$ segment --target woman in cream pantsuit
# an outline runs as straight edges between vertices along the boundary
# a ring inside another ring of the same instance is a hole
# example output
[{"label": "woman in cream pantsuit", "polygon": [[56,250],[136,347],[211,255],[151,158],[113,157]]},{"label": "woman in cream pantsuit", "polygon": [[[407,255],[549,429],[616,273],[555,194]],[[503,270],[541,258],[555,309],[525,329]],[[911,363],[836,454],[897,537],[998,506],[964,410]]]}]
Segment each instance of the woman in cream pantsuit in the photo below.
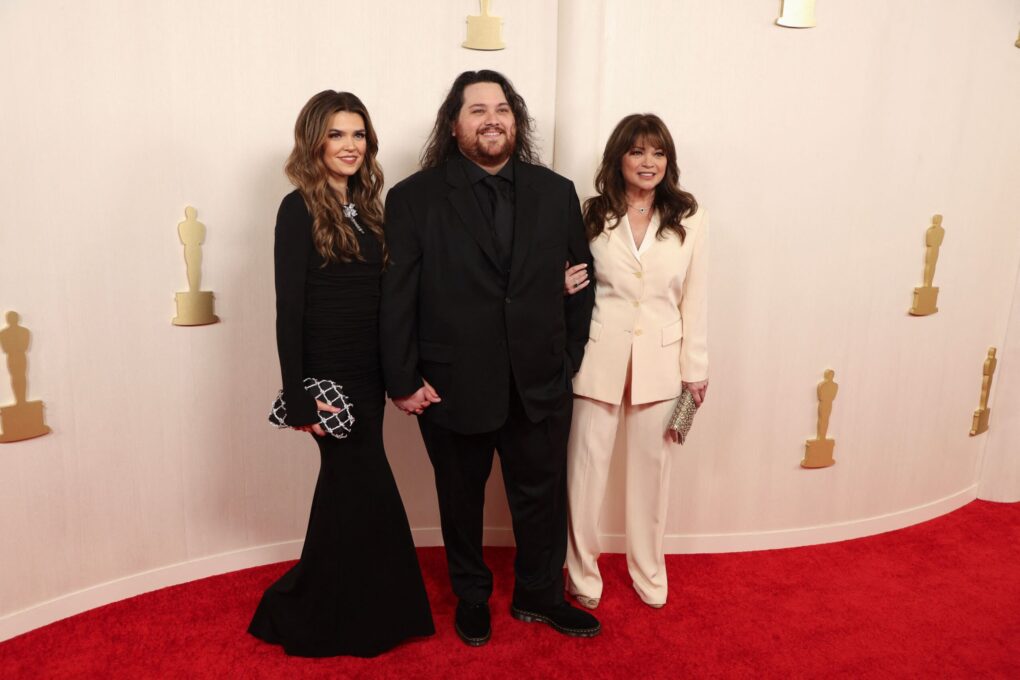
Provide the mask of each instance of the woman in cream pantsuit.
[{"label": "woman in cream pantsuit", "polygon": [[[569,535],[567,563],[569,591],[586,607],[596,608],[603,593],[597,561],[600,552],[598,527],[617,427],[625,427],[627,449],[625,519],[628,570],[640,600],[655,608],[666,603],[667,587],[663,547],[669,491],[670,463],[678,445],[666,425],[676,398],[686,386],[699,406],[707,389],[706,303],[707,219],[692,195],[680,189],[674,142],[658,116],[634,114],[623,119],[609,138],[595,182],[598,195],[585,202],[584,215],[594,261],[596,300],[583,361],[573,381],[574,407],[568,451]],[[585,284],[584,272],[568,272],[568,289]]]}]

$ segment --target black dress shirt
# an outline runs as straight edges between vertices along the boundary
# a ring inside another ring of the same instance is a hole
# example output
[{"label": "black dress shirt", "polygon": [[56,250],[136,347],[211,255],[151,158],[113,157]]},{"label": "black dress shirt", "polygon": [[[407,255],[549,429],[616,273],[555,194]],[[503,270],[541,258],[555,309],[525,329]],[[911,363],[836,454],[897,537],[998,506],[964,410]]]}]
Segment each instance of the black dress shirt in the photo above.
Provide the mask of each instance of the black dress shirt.
[{"label": "black dress shirt", "polygon": [[513,240],[515,212],[515,202],[513,160],[509,160],[498,173],[492,174],[467,158],[463,158],[463,165],[471,183],[472,189],[480,208],[488,223],[500,262],[501,267],[505,274],[509,273]]}]

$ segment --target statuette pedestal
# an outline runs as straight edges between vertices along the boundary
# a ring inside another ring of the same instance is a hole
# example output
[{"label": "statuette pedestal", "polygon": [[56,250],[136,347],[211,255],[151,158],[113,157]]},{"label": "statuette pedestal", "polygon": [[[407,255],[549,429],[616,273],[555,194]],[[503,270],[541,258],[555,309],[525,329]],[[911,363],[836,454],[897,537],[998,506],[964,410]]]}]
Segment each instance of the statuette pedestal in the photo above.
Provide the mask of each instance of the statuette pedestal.
[{"label": "statuette pedestal", "polygon": [[0,443],[7,443],[25,440],[45,435],[51,431],[44,421],[44,405],[42,401],[30,401],[0,408]]},{"label": "statuette pedestal", "polygon": [[913,304],[909,312],[912,316],[923,316],[933,314],[938,311],[937,300],[939,288],[930,286],[914,287],[914,293]]},{"label": "statuette pedestal", "polygon": [[481,15],[467,17],[467,40],[461,45],[467,49],[491,51],[504,49],[506,47],[501,35],[502,21],[501,17],[489,15],[489,0],[481,0]]},{"label": "statuette pedestal", "polygon": [[801,462],[801,466],[805,468],[821,468],[831,466],[835,463],[833,455],[834,451],[835,440],[831,439],[826,439],[822,440],[806,440],[806,447],[805,456]]},{"label": "statuette pedestal", "polygon": [[190,326],[211,324],[220,321],[214,313],[214,293],[207,291],[197,291],[195,292],[182,292],[176,293],[177,316],[173,319],[172,324],[180,326]]}]

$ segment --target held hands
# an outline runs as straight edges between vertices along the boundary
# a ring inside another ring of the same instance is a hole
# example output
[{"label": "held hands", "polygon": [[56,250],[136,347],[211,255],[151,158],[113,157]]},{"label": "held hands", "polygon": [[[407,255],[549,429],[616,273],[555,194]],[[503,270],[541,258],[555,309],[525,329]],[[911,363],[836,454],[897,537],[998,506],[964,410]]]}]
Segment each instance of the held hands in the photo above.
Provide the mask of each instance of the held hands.
[{"label": "held hands", "polygon": [[[322,428],[320,423],[315,423],[310,425],[294,426],[293,429],[304,432],[310,432],[320,437],[325,436],[325,432]],[[324,411],[332,413],[341,412],[339,408],[318,400],[316,400],[316,406],[319,411]]]},{"label": "held hands", "polygon": [[[683,387],[691,393],[696,406],[700,408],[706,396],[708,385],[708,380],[695,382],[682,382]],[[679,443],[679,434],[675,431],[671,429],[667,429],[667,433],[671,441],[675,443]]]},{"label": "held hands", "polygon": [[392,399],[393,403],[402,411],[408,415],[415,414],[420,416],[430,404],[440,402],[441,399],[436,391],[428,382],[423,380],[423,386],[413,393],[404,397]]},{"label": "held hands", "polygon": [[589,285],[590,282],[588,278],[587,264],[583,263],[575,265],[571,267],[568,260],[565,264],[565,274],[564,295],[571,295],[575,294]]}]

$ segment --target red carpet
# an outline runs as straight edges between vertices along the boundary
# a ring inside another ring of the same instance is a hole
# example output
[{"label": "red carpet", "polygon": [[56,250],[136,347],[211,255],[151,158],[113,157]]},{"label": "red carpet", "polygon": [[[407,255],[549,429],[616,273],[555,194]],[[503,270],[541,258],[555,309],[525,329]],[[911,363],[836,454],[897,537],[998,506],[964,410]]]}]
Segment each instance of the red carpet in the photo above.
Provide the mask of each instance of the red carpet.
[{"label": "red carpet", "polygon": [[666,608],[656,611],[640,603],[632,592],[622,555],[603,556],[605,592],[599,611],[604,633],[591,640],[568,639],[541,625],[516,622],[508,614],[512,550],[492,549],[487,555],[496,575],[492,640],[485,648],[466,648],[451,630],[454,602],[447,588],[442,549],[419,550],[438,630],[434,637],[409,643],[373,660],[342,658],[314,660],[285,657],[279,648],[258,642],[243,632],[262,590],[287,568],[286,563],[261,567],[176,586],[90,611],[0,644],[0,678],[359,678],[455,677],[459,678],[826,677],[1020,678],[1020,504],[996,504],[977,501],[952,514],[901,531],[837,544],[766,552],[669,556],[670,597]]}]

